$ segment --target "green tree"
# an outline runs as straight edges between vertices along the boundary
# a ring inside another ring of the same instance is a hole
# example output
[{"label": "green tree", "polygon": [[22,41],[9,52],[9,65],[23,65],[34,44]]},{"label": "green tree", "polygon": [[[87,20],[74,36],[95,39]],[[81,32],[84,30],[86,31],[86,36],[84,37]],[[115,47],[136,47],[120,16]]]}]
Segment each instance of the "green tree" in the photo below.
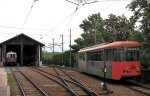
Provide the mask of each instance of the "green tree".
[{"label": "green tree", "polygon": [[144,40],[142,43],[143,49],[142,59],[142,63],[146,66],[144,67],[149,67],[150,69],[150,49],[149,51],[150,47],[150,1],[148,0],[135,0],[131,2],[128,6],[128,7],[132,12],[133,10],[134,15],[133,16],[134,20],[138,22],[141,22],[142,25],[141,25],[140,29],[142,33],[142,38],[143,36]]},{"label": "green tree", "polygon": [[[103,24],[103,19],[101,17],[99,12],[98,14],[94,14],[90,15],[87,19],[83,20],[81,24],[79,25],[82,30],[83,28],[84,33],[82,33],[80,38],[78,38],[75,40],[76,44],[71,46],[71,48],[74,50],[72,51],[76,53],[80,50],[79,49],[89,46],[104,42],[102,35],[104,31],[103,25],[104,23]],[[76,56],[75,54],[74,56]]]},{"label": "green tree", "polygon": [[135,33],[134,28],[134,23],[131,18],[129,21],[124,15],[120,16],[116,16],[116,15],[111,14],[107,17],[109,18],[104,20],[105,24],[104,26],[105,32],[103,35],[105,39],[106,43],[107,42],[122,41],[131,40],[131,36],[132,38],[134,31]]},{"label": "green tree", "polygon": [[90,15],[87,19],[83,20],[80,26],[83,30],[84,32],[85,33],[81,34],[81,38],[77,38],[75,41],[76,43],[77,44],[72,46],[72,49],[76,50],[76,52],[80,49],[84,47],[90,46],[96,44],[94,43],[95,35],[95,31],[96,33],[96,39],[97,37],[96,43],[99,44],[97,43],[112,42],[117,41],[134,40],[139,40],[131,37],[136,36],[140,33],[138,31],[134,31],[134,26],[135,22],[134,19],[130,19],[128,20],[124,15],[120,16],[118,16],[111,14],[107,17],[109,18],[104,20],[100,17],[100,13],[96,14],[94,14]]},{"label": "green tree", "polygon": [[53,56],[54,64],[57,65],[62,65],[62,53],[55,53]]},{"label": "green tree", "polygon": [[49,64],[52,64],[52,57],[51,53],[50,53],[46,51],[42,51],[42,58],[43,64],[47,64],[45,65]]},{"label": "green tree", "polygon": [[[76,40],[75,41],[78,45],[79,43],[81,47],[84,47],[94,45],[95,43],[100,43],[103,42],[103,39],[101,35],[104,31],[103,24],[104,26],[103,20],[100,15],[100,13],[96,14],[94,14],[90,15],[87,19],[83,20],[81,24],[79,25],[81,29],[82,28],[84,32],[81,36],[83,38],[79,38]],[[95,35],[96,37],[96,42],[95,41]]]}]

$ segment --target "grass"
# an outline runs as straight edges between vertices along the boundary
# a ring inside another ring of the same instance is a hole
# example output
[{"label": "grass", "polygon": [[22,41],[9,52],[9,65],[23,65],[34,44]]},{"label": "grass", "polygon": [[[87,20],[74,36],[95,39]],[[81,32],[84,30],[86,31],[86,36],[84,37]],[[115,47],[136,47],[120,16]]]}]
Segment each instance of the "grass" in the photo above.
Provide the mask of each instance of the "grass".
[{"label": "grass", "polygon": [[7,82],[10,87],[10,96],[17,96],[19,92],[18,86],[16,81],[12,73],[7,73],[8,82],[7,80]]}]

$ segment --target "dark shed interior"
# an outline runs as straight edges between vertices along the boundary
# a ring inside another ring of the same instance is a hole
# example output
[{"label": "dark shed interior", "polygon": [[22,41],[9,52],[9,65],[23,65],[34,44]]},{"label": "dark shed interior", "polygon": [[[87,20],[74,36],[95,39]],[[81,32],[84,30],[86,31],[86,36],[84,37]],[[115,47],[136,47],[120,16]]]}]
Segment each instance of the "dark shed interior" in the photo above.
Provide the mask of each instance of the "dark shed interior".
[{"label": "dark shed interior", "polygon": [[1,59],[0,59],[3,63],[4,67],[6,65],[5,62],[7,52],[16,52],[17,54],[17,64],[21,66],[38,66],[40,61],[41,61],[41,47],[45,45],[37,41],[26,35],[22,34],[19,35],[18,35],[8,40],[3,42],[0,44],[1,48]]},{"label": "dark shed interior", "polygon": [[[36,46],[34,45],[24,45],[23,50],[23,54],[24,52],[23,57],[23,66],[35,66],[36,58]],[[21,53],[20,55],[21,46],[19,45],[6,45],[6,53],[12,51],[12,52],[16,52],[17,54],[17,62],[20,66],[21,62],[20,60],[21,58],[20,59]]]},{"label": "dark shed interior", "polygon": [[26,45],[25,45],[23,49],[23,54],[24,52],[23,57],[23,66],[34,66],[36,61],[36,46]]}]

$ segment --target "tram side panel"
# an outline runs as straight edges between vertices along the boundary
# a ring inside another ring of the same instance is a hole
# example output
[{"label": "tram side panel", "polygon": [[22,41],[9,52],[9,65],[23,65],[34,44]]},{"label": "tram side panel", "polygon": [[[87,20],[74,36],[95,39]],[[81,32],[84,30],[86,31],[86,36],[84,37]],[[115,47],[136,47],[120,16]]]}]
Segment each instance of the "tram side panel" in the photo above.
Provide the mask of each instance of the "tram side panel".
[{"label": "tram side panel", "polygon": [[104,63],[103,61],[87,61],[87,73],[99,76],[103,76],[102,70]]},{"label": "tram side panel", "polygon": [[105,62],[106,61],[87,61],[87,71],[86,72],[90,74],[96,75],[102,77],[104,77],[104,73],[103,68],[104,70],[104,63],[106,65],[106,69],[105,78],[112,79],[112,67],[111,63],[113,62],[109,61]]},{"label": "tram side panel", "polygon": [[87,63],[86,65],[87,62],[83,60],[79,60],[78,63],[79,64],[78,67],[81,72],[87,72]]}]

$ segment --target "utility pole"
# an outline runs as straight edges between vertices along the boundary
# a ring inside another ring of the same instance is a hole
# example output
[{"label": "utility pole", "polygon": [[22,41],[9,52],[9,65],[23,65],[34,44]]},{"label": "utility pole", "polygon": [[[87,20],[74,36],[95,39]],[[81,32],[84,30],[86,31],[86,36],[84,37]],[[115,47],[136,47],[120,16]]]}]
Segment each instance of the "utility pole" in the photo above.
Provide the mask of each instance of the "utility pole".
[{"label": "utility pole", "polygon": [[63,64],[63,50],[64,52],[63,45],[63,33],[62,36],[62,66]]},{"label": "utility pole", "polygon": [[53,40],[53,65],[55,63],[54,60],[54,37]]},{"label": "utility pole", "polygon": [[69,30],[70,32],[70,68],[71,66],[71,29]]},{"label": "utility pole", "polygon": [[94,31],[94,44],[96,45],[97,44],[96,40],[97,42],[96,33],[96,18],[93,20],[95,20]]}]

